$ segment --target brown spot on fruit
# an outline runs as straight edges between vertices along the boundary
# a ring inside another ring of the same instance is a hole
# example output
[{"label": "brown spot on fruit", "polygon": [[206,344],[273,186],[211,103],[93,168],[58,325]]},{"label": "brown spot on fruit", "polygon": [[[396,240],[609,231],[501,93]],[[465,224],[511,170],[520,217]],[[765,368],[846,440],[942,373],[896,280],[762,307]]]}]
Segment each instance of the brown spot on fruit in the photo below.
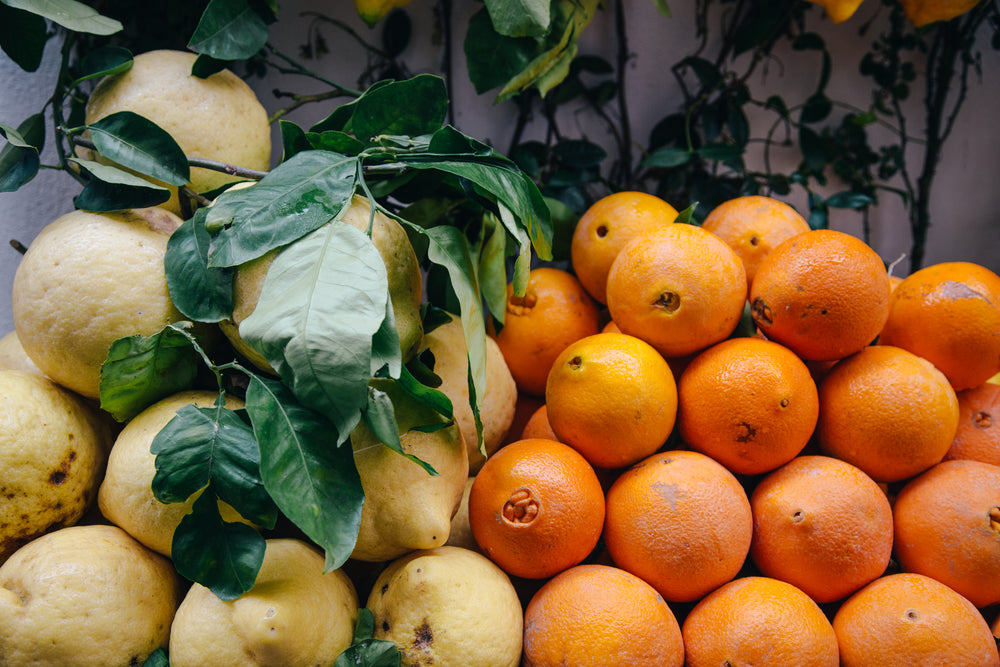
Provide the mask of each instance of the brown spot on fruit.
[{"label": "brown spot on fruit", "polygon": [[414,636],[413,647],[420,650],[430,647],[433,643],[433,635],[432,630],[429,625],[426,618],[425,618],[420,626],[414,629]]},{"label": "brown spot on fruit", "polygon": [[54,485],[59,486],[63,484],[66,480],[67,475],[65,471],[61,470],[58,470],[51,473],[49,477],[49,482]]},{"label": "brown spot on fruit", "polygon": [[771,309],[762,298],[758,297],[753,300],[751,307],[751,317],[757,325],[770,326],[773,322],[773,315]]},{"label": "brown spot on fruit", "polygon": [[741,422],[740,426],[744,428],[744,432],[737,436],[736,440],[741,443],[746,443],[751,442],[755,439],[756,433],[756,429],[746,422]]}]

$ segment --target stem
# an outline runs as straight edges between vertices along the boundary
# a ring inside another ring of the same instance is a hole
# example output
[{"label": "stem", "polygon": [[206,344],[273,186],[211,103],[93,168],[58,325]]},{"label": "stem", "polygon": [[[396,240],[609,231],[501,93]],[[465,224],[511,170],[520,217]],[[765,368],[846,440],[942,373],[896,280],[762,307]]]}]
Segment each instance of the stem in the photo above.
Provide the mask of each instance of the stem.
[{"label": "stem", "polygon": [[634,173],[632,165],[632,133],[626,93],[626,70],[631,57],[628,43],[624,4],[624,0],[618,0],[614,3],[615,15],[615,28],[618,45],[617,51],[618,101],[618,109],[620,118],[621,130],[619,141],[619,149],[620,153],[618,165],[621,173],[620,184],[623,189],[632,189]]},{"label": "stem", "polygon": [[23,255],[27,252],[28,248],[19,241],[15,239],[10,239],[9,243],[16,251]]},{"label": "stem", "polygon": [[[300,16],[309,16],[313,18],[315,22],[324,22],[332,24],[354,38],[363,48],[372,53],[387,59],[390,57],[385,52],[369,43],[356,31],[348,25],[339,20],[330,17],[314,11],[301,12]],[[288,62],[296,63],[286,56],[280,56]]]},{"label": "stem", "polygon": [[337,90],[333,90],[322,93],[305,95],[297,94],[290,94],[294,102],[286,107],[275,111],[268,119],[268,123],[272,124],[287,114],[308,103],[318,102],[344,96],[344,93]]},{"label": "stem", "polygon": [[287,67],[274,62],[264,57],[263,62],[282,73],[289,74],[296,74],[309,77],[326,84],[338,91],[345,96],[358,97],[362,96],[362,91],[348,88],[316,73],[302,65],[270,44],[269,42],[265,48],[271,53],[287,63]]},{"label": "stem", "polygon": [[[452,92],[453,68],[453,39],[451,26],[452,20],[452,0],[437,0],[434,9],[440,29],[442,41],[442,60],[441,67],[447,90]],[[455,126],[455,117],[454,104],[449,104],[447,108],[447,121],[450,126]]]},{"label": "stem", "polygon": [[65,136],[60,130],[64,122],[63,103],[66,93],[63,85],[68,71],[69,61],[75,39],[75,33],[68,32],[62,46],[60,69],[57,78],[56,86],[51,99],[53,110],[53,117],[55,141],[55,148],[61,168],[81,185],[86,185],[87,181],[83,176],[69,166],[67,148],[63,143]]}]

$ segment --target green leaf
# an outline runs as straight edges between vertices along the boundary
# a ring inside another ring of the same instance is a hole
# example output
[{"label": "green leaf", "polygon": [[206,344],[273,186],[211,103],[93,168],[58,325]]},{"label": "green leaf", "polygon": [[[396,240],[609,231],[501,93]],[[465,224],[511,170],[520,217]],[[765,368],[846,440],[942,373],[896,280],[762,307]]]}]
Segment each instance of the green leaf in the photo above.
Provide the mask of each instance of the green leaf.
[{"label": "green leaf", "polygon": [[[445,425],[453,420],[453,405],[449,397],[437,388],[441,383],[441,379],[423,363],[423,359],[419,356],[412,359],[403,367],[399,378],[396,382],[397,386],[423,405],[432,409],[444,418]],[[416,368],[420,376],[419,380],[410,368]],[[427,349],[427,354],[432,355]]]},{"label": "green leaf", "polygon": [[166,652],[161,648],[156,648],[147,658],[144,662],[142,667],[169,667],[169,663]]},{"label": "green leaf", "polygon": [[666,0],[653,0],[654,5],[662,16],[670,18],[672,15],[671,11],[668,6]]},{"label": "green leaf", "polygon": [[206,79],[215,74],[224,70],[228,67],[229,62],[217,59],[205,54],[199,54],[191,68],[191,75],[201,79]]},{"label": "green leaf", "polygon": [[548,29],[550,21],[550,0],[486,0],[485,5],[491,19],[493,26],[497,33],[509,37],[542,37]]},{"label": "green leaf", "polygon": [[283,249],[270,264],[255,311],[240,324],[240,333],[247,344],[264,356],[303,405],[327,416],[337,429],[337,444],[343,443],[360,419],[362,410],[367,404],[367,387],[371,372],[372,339],[385,317],[388,283],[385,265],[378,251],[365,233],[346,223],[336,222],[323,227]]},{"label": "green leaf", "polygon": [[29,137],[37,141],[44,141],[44,118],[40,113],[30,117],[20,124],[16,130],[9,126],[0,123],[0,135],[8,141],[0,152],[0,192],[13,192],[31,180],[37,173],[40,165],[39,148],[30,141]]},{"label": "green leaf", "polygon": [[179,574],[208,588],[220,599],[226,601],[234,600],[252,588],[263,561],[266,549],[266,541],[253,527],[237,522],[226,522],[222,519],[214,492],[209,488],[195,500],[190,513],[184,516],[174,533],[171,548],[172,562]]},{"label": "green leaf", "polygon": [[247,0],[211,0],[205,10],[188,44],[190,49],[218,60],[230,61],[247,59],[256,55],[265,44],[268,37],[268,28],[264,21],[250,6]]},{"label": "green leaf", "polygon": [[281,511],[312,540],[326,551],[326,569],[340,568],[350,555],[357,539],[364,496],[351,447],[337,445],[337,436],[331,423],[320,415],[302,406],[281,382],[253,376],[246,394],[246,405],[258,442],[269,443],[261,452],[261,472],[265,486]]},{"label": "green leaf", "polygon": [[485,214],[481,225],[477,266],[477,277],[488,309],[501,324],[504,322],[506,309],[506,260],[507,238],[499,220],[491,214]]},{"label": "green leaf", "polygon": [[211,239],[204,225],[208,209],[200,208],[194,215],[173,232],[168,240],[164,263],[167,284],[172,302],[185,317],[195,321],[214,323],[230,317],[233,310],[233,287],[234,269],[227,267],[209,267],[208,254]]},{"label": "green leaf", "polygon": [[685,148],[671,147],[665,147],[655,151],[642,160],[641,165],[645,167],[658,168],[672,168],[686,164],[692,160],[695,154]]},{"label": "green leaf", "polygon": [[305,132],[300,126],[293,122],[285,120],[279,120],[278,123],[282,142],[283,152],[281,160],[282,163],[286,162],[297,153],[315,148],[308,139]]},{"label": "green leaf", "polygon": [[[310,132],[314,132],[319,133],[332,130],[336,131],[349,132],[352,119],[358,102],[359,98],[351,101],[340,106],[332,112],[329,116],[310,127]],[[389,85],[395,81],[391,79],[384,79],[373,84],[368,88],[365,94],[371,93],[379,88]]]},{"label": "green leaf", "polygon": [[371,376],[380,373],[395,378],[399,376],[402,366],[402,358],[398,332],[395,322],[393,307],[391,299],[386,299],[386,315],[372,339],[371,367]]},{"label": "green leaf", "polygon": [[401,661],[401,653],[393,641],[373,639],[374,625],[374,616],[369,609],[362,607],[358,612],[352,645],[343,652],[338,657],[333,667],[400,667]]},{"label": "green leaf", "polygon": [[92,176],[80,194],[73,200],[76,208],[95,212],[103,212],[155,206],[170,199],[170,191],[164,188],[116,167],[78,158],[69,158],[69,160],[79,165]]},{"label": "green leaf", "polygon": [[792,43],[792,48],[796,50],[822,50],[826,47],[823,39],[818,33],[812,32],[805,32],[796,36]]},{"label": "green leaf", "polygon": [[150,120],[132,111],[121,111],[106,116],[87,127],[98,152],[123,167],[177,186],[190,182],[190,169],[184,152],[169,133]]},{"label": "green leaf", "polygon": [[3,0],[3,4],[15,8],[25,10],[48,19],[72,31],[105,36],[119,32],[124,28],[119,21],[100,15],[97,11],[85,4],[76,0]]},{"label": "green leaf", "polygon": [[435,75],[423,74],[404,81],[398,81],[369,90],[358,99],[352,119],[353,134],[362,141],[369,141],[378,135],[400,135],[417,136],[431,133],[441,127],[447,114],[448,96],[443,79]]},{"label": "green leaf", "polygon": [[560,142],[553,147],[554,156],[563,164],[567,166],[580,169],[599,166],[602,161],[607,157],[606,151],[599,145],[583,139],[568,139]]},{"label": "green leaf", "polygon": [[740,159],[743,154],[743,149],[738,146],[721,143],[711,143],[700,147],[695,151],[699,156],[707,160],[718,161],[722,162]]},{"label": "green leaf", "polygon": [[230,505],[245,518],[267,528],[274,528],[277,516],[275,504],[265,490],[260,471],[260,449],[251,427],[234,411],[219,404],[205,409],[189,404],[180,408],[177,413],[156,435],[150,445],[150,452],[156,455],[156,472],[152,481],[153,495],[162,503],[182,503],[209,484],[213,495]]},{"label": "green leaf", "polygon": [[463,46],[469,78],[478,94],[501,86],[527,67],[538,53],[538,46],[536,40],[527,37],[519,38],[504,37],[495,31],[487,9],[483,7],[471,17],[467,30]]},{"label": "green leaf", "polygon": [[361,153],[365,149],[365,145],[360,141],[354,137],[342,131],[330,130],[322,132],[308,132],[305,136],[311,147],[317,150],[323,150],[330,151],[350,156],[355,156]]},{"label": "green leaf", "polygon": [[674,222],[677,224],[689,224],[697,226],[699,224],[694,219],[694,215],[698,205],[698,202],[694,202],[686,208],[678,213],[678,215]]},{"label": "green leaf", "polygon": [[72,88],[85,81],[106,76],[110,76],[128,71],[133,66],[133,55],[128,49],[118,46],[103,46],[88,52],[81,62],[79,76],[70,86]]},{"label": "green leaf", "polygon": [[826,164],[826,156],[821,137],[814,130],[801,125],[799,135],[799,142],[804,162],[808,168],[814,171],[822,170]]},{"label": "green leaf", "polygon": [[378,381],[373,381],[368,390],[368,404],[363,415],[363,422],[382,443],[399,454],[404,456],[420,466],[431,476],[439,475],[433,466],[414,455],[404,451],[400,439],[405,427],[398,425],[393,400],[387,392],[379,389]]},{"label": "green leaf", "polygon": [[814,123],[822,121],[826,119],[832,111],[833,105],[830,99],[820,92],[809,97],[802,108],[800,119],[802,123]]},{"label": "green leaf", "polygon": [[47,27],[44,18],[28,11],[7,6],[0,2],[0,48],[25,72],[35,72],[40,65],[47,39]]},{"label": "green leaf", "polygon": [[833,194],[826,199],[826,205],[832,208],[861,209],[874,203],[874,199],[869,195],[863,193],[851,191],[844,191]]},{"label": "green leaf", "polygon": [[723,83],[723,76],[719,69],[709,60],[702,58],[693,56],[689,56],[680,61],[679,65],[690,67],[695,74],[703,88],[711,91]]},{"label": "green leaf", "polygon": [[313,150],[301,152],[277,167],[252,187],[228,191],[219,197],[209,211],[205,227],[212,233],[216,233],[209,255],[211,266],[234,266],[247,262],[310,233],[336,217],[344,210],[354,193],[357,170],[357,159],[333,153]]},{"label": "green leaf", "polygon": [[150,405],[163,398],[191,387],[197,374],[199,358],[194,337],[180,324],[171,324],[158,333],[148,337],[134,335],[116,340],[110,347],[107,358],[101,367],[99,388],[101,409],[107,411],[118,421],[127,421]]}]

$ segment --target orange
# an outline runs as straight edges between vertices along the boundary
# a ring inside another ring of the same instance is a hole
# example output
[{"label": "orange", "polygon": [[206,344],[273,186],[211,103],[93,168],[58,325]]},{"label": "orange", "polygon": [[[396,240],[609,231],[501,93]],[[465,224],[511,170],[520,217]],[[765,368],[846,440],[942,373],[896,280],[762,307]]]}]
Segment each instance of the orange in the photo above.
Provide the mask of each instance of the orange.
[{"label": "orange", "polygon": [[1000,467],[977,461],[954,460],[940,463],[909,482],[899,493],[894,505],[895,544],[896,556],[904,570],[929,576],[945,584],[967,598],[979,608],[1000,602]]},{"label": "orange", "polygon": [[530,600],[524,612],[524,667],[545,667],[618,665],[634,667],[681,667],[684,662],[684,650],[679,626],[673,612],[656,590],[637,577],[621,569],[599,564],[586,564],[568,569],[544,584]]},{"label": "orange", "polygon": [[883,574],[891,558],[893,517],[888,498],[875,481],[856,467],[840,460],[822,456],[801,456],[761,479],[751,495],[754,531],[750,553],[754,563],[763,574],[793,584],[818,602],[830,602],[844,598]]},{"label": "orange", "polygon": [[818,605],[803,592],[790,584],[772,578],[751,576],[737,579],[724,585],[707,595],[686,616],[682,628],[687,667],[718,667],[724,665],[794,665],[798,667],[836,667],[839,663],[837,639],[831,624]]},{"label": "orange", "polygon": [[740,321],[747,295],[746,275],[741,259],[721,239],[699,227],[686,224],[673,224],[635,238],[626,245],[612,264],[607,281],[607,303],[610,315],[622,332],[642,338],[658,349],[664,356],[673,357],[687,355],[705,348],[728,337]]},{"label": "orange", "polygon": [[945,374],[957,391],[978,386],[1000,371],[1000,276],[982,266],[967,262],[949,262],[930,266],[917,271],[905,278],[892,294],[888,318],[880,337],[880,343],[901,347],[927,359]]},{"label": "orange", "polygon": [[621,333],[621,330],[613,320],[609,320],[604,326],[601,331],[603,333]]},{"label": "orange", "polygon": [[606,196],[594,203],[581,217],[576,226],[571,243],[571,262],[573,269],[580,281],[591,296],[602,304],[607,302],[606,293],[607,276],[612,262],[623,247],[634,238],[648,231],[673,223],[678,214],[675,208],[660,198],[648,193],[629,191],[623,191]]},{"label": "orange", "polygon": [[514,416],[511,426],[504,440],[503,444],[507,444],[521,439],[522,432],[527,422],[539,407],[544,404],[544,397],[522,392],[519,392],[515,403]]},{"label": "orange", "polygon": [[702,223],[702,228],[715,234],[731,247],[742,260],[747,276],[748,286],[752,281],[760,263],[773,248],[788,238],[811,230],[809,224],[793,207],[779,200],[759,195],[748,195],[724,201],[711,211]]},{"label": "orange", "polygon": [[976,460],[1000,466],[1000,385],[987,382],[977,387],[957,392],[959,411],[959,424],[945,459],[959,459]]},{"label": "orange", "polygon": [[939,21],[948,21],[970,11],[978,5],[978,0],[901,0],[901,4],[908,19],[918,28]]},{"label": "orange", "polygon": [[752,532],[751,510],[745,491],[733,474],[707,456],[693,451],[669,451],[651,456],[621,474],[608,492],[604,539],[609,553],[615,564],[647,581],[668,601],[686,602],[698,599],[732,579],[738,574],[748,554]]},{"label": "orange", "polygon": [[593,469],[579,453],[563,443],[541,439],[515,441],[502,448],[487,460],[473,482],[468,499],[469,521],[475,541],[486,555],[510,575],[526,578],[546,578],[579,563],[593,551],[601,534],[605,511],[603,490]]},{"label": "orange", "polygon": [[525,424],[521,434],[521,439],[526,439],[539,438],[559,441],[559,439],[554,432],[548,419],[547,410],[547,406],[543,403],[532,415]]},{"label": "orange", "polygon": [[850,18],[861,4],[862,0],[810,0],[822,6],[826,11],[828,17],[835,23],[840,23]]},{"label": "orange", "polygon": [[984,617],[968,600],[941,583],[919,574],[899,573],[880,578],[859,591],[843,603],[836,613],[832,623],[838,639],[842,667],[877,665],[881,667],[913,667],[917,665],[994,667],[1000,664],[996,644]]},{"label": "orange", "polygon": [[687,367],[678,381],[679,426],[682,439],[693,448],[712,457],[734,473],[751,475],[770,471],[791,460],[805,447],[815,428],[818,416],[818,396],[816,386],[805,363],[788,349],[776,343],[758,338],[734,338],[717,344],[700,353]]},{"label": "orange", "polygon": [[494,337],[520,391],[537,395],[543,394],[549,369],[555,359],[564,348],[574,341],[599,331],[599,313],[595,303],[572,274],[556,268],[542,267],[530,271],[526,294],[522,297],[514,297],[512,284],[508,284],[505,320],[503,327]]},{"label": "orange", "polygon": [[547,415],[552,428],[559,440],[577,449],[592,465],[605,468],[617,468],[627,466],[657,451],[666,441],[674,427],[677,410],[677,388],[670,366],[653,347],[639,339],[625,334],[601,333],[577,341],[563,351],[552,366],[546,389]]},{"label": "orange", "polygon": [[959,414],[956,394],[942,373],[928,361],[897,347],[873,346],[835,364],[819,386],[820,411],[817,430],[821,450],[825,453],[852,463],[880,482],[896,482],[916,475],[943,459],[957,430]]},{"label": "orange", "polygon": [[870,344],[879,334],[888,318],[890,289],[887,271],[880,257],[863,241],[845,233],[824,229],[796,235],[775,247],[761,263],[750,289],[751,312],[754,321],[765,336],[785,345],[806,360],[830,360],[843,358]]}]

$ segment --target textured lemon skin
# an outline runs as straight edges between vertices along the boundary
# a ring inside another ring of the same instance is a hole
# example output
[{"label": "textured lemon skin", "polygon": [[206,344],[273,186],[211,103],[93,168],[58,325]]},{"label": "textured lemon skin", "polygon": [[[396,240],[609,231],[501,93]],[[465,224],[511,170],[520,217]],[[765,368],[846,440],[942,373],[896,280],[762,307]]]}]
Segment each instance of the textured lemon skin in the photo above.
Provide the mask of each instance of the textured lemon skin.
[{"label": "textured lemon skin", "polygon": [[445,546],[429,550],[418,551],[393,561],[378,577],[368,598],[367,605],[374,615],[374,637],[394,642],[402,652],[402,666],[431,665],[461,665],[465,667],[515,667],[520,663],[523,628],[523,614],[517,593],[506,574],[488,558],[476,552],[453,546]]},{"label": "textured lemon skin", "polygon": [[91,407],[79,397],[38,374],[17,370],[0,370],[0,564],[25,543],[48,531],[77,523],[90,505],[104,470],[108,433],[99,429]]},{"label": "textured lemon skin", "polygon": [[17,336],[16,331],[11,331],[0,338],[0,370],[19,370],[35,374],[44,377],[44,375],[25,352]]},{"label": "textured lemon skin", "polygon": [[43,536],[22,547],[0,567],[0,663],[6,667],[122,667],[141,665],[156,648],[167,648],[170,626],[181,597],[182,585],[169,560],[143,547],[117,527],[101,525],[67,527]]},{"label": "textured lemon skin", "polygon": [[[168,50],[155,50],[136,55],[129,71],[102,79],[89,98],[86,109],[86,123],[91,124],[110,114],[121,111],[132,111],[154,122],[169,133],[188,157],[206,158],[237,166],[260,170],[269,169],[271,156],[271,134],[266,111],[251,88],[230,70],[223,70],[203,80],[190,74],[197,53]],[[193,167],[189,186],[196,192],[208,192],[235,180],[234,176],[218,171]],[[168,186],[172,198],[162,206],[176,213],[180,211],[176,187]]]},{"label": "textured lemon skin", "polygon": [[342,570],[334,570],[324,574],[324,557],[314,546],[296,539],[270,539],[267,543],[264,561],[253,588],[235,601],[223,601],[199,584],[193,584],[178,609],[171,631],[169,656],[172,667],[262,667],[266,666],[301,667],[333,664],[339,654],[351,644],[358,611],[358,598],[352,582]]}]

